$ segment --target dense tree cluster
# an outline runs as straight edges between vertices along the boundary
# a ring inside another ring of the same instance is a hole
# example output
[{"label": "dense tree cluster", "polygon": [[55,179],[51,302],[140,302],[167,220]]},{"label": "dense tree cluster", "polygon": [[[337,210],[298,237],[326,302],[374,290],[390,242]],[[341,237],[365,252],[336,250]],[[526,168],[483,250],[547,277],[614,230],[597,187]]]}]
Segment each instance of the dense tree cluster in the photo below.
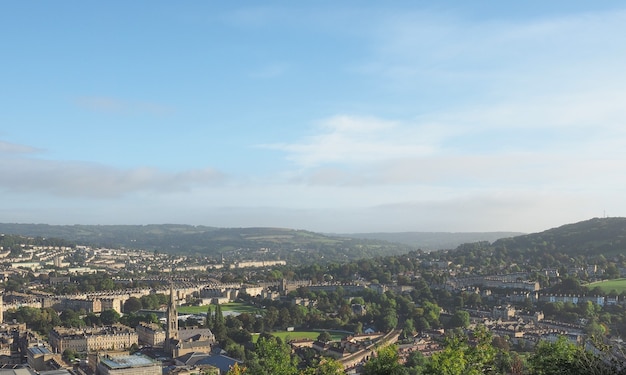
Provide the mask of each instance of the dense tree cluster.
[{"label": "dense tree cluster", "polygon": [[[364,364],[361,373],[365,375],[479,375],[483,374],[500,375],[510,374],[515,375],[580,375],[584,374],[597,375],[621,375],[626,374],[623,364],[618,361],[613,353],[607,350],[600,350],[595,354],[582,346],[573,344],[562,337],[555,342],[541,341],[528,356],[524,358],[495,344],[489,332],[480,326],[468,335],[458,333],[447,337],[444,343],[444,349],[426,358],[419,352],[412,352],[403,363],[400,359],[397,346],[392,345],[379,348],[375,356]],[[231,369],[229,375],[245,374],[256,375],[276,374],[293,375],[299,374],[306,375],[337,375],[343,373],[340,363],[332,359],[324,358],[312,363],[307,363],[297,356],[291,355],[289,347],[277,338],[270,336],[263,336],[258,340],[244,365]]]},{"label": "dense tree cluster", "polygon": [[62,324],[62,320],[54,309],[50,308],[43,308],[21,307],[16,310],[12,310],[5,312],[5,320],[13,321],[14,320],[20,323],[26,323],[27,327],[43,335],[47,335],[51,329]]},{"label": "dense tree cluster", "polygon": [[62,326],[68,328],[76,328],[109,325],[117,323],[122,323],[132,327],[138,325],[140,321],[159,322],[155,314],[137,316],[133,314],[128,314],[123,317],[116,311],[112,309],[107,309],[98,314],[91,313],[87,313],[83,310],[76,311],[71,309],[66,309],[59,313],[52,308],[43,308],[22,307],[5,312],[5,319],[10,320],[14,320],[19,323],[25,323],[28,328],[46,337],[55,326]]},{"label": "dense tree cluster", "polygon": [[168,303],[168,295],[161,293],[151,293],[151,294],[142,296],[139,298],[135,297],[131,297],[124,302],[123,311],[126,313],[131,313],[136,312],[142,309],[149,310],[156,310],[160,308]]}]

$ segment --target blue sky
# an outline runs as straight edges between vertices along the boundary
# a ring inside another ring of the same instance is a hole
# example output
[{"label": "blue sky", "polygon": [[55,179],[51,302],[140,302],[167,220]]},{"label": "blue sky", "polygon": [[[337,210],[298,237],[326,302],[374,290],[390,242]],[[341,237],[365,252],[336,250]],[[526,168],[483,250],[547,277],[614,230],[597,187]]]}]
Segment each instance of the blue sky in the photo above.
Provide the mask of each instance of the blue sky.
[{"label": "blue sky", "polygon": [[100,3],[69,1],[32,4],[20,2],[4,3],[0,15],[0,32],[4,35],[0,82],[0,222],[67,224],[143,224],[176,223],[228,227],[273,226],[328,232],[415,231],[536,231],[593,217],[626,215],[626,72],[626,6],[619,2],[490,2],[484,1],[412,2],[213,2],[115,1]]}]

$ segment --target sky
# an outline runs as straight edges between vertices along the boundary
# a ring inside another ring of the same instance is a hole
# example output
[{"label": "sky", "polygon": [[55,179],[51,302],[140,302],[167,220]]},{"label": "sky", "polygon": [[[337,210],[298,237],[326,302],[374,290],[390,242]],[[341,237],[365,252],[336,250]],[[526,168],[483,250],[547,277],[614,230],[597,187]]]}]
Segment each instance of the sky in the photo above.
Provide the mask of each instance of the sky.
[{"label": "sky", "polygon": [[221,227],[281,227],[330,233],[432,231],[462,232],[493,231],[535,232],[596,217],[626,215],[626,3],[615,1],[508,1],[470,1],[312,1],[223,2],[211,1],[5,2],[0,13],[2,48],[0,68],[0,222],[62,224],[185,224]]}]

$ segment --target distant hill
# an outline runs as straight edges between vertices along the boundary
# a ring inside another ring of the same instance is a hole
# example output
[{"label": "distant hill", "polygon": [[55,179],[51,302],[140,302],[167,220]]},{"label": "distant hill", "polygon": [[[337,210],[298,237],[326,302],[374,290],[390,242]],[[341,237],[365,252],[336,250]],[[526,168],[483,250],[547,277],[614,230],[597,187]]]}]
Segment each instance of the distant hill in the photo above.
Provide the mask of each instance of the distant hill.
[{"label": "distant hill", "polygon": [[302,263],[325,261],[346,261],[377,256],[404,254],[414,250],[411,246],[379,240],[351,238],[325,235],[308,231],[279,228],[220,228],[201,226],[166,224],[158,225],[78,225],[16,224],[0,224],[0,233],[20,235],[32,237],[59,238],[80,244],[116,248],[131,248],[183,254],[197,254],[216,257],[223,255],[234,258],[281,259]]},{"label": "distant hill", "polygon": [[626,254],[626,218],[617,217],[613,218],[596,218],[572,224],[565,225],[538,233],[519,236],[497,240],[493,244],[493,248],[505,248],[509,250],[530,250],[552,252],[558,252],[573,255],[579,254],[612,256],[620,254]]},{"label": "distant hill", "polygon": [[522,235],[524,233],[516,232],[416,232],[398,232],[394,233],[366,233],[344,234],[337,234],[340,236],[365,239],[374,239],[403,244],[417,248],[426,251],[430,251],[446,249],[453,249],[465,243],[470,243],[484,241],[493,242],[500,239]]},{"label": "distant hill", "polygon": [[185,254],[196,254],[240,258],[257,257],[278,258],[301,263],[328,261],[346,261],[377,256],[405,254],[413,250],[421,249],[425,251],[460,248],[471,243],[484,242],[492,249],[503,248],[520,251],[529,250],[535,252],[559,252],[573,255],[584,254],[601,254],[608,256],[626,253],[626,218],[597,218],[586,221],[565,225],[538,233],[522,235],[512,232],[461,233],[431,232],[371,233],[343,234],[323,234],[302,230],[279,228],[218,228],[214,227],[170,224],[148,225],[92,225],[0,224],[0,233],[35,237],[63,239],[78,244],[117,248],[122,247]]}]

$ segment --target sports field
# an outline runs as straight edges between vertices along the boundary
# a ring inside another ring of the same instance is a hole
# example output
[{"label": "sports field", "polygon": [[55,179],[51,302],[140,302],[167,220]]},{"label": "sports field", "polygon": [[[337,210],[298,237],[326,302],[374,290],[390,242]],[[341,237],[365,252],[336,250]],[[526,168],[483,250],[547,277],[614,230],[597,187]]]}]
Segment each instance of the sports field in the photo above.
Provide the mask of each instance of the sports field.
[{"label": "sports field", "polygon": [[[228,312],[247,313],[256,314],[259,310],[259,309],[251,305],[245,303],[237,302],[231,302],[233,303],[221,304],[220,306],[223,313]],[[205,305],[206,306],[181,306],[177,307],[177,312],[183,314],[199,314],[203,313],[206,314],[209,306]],[[215,305],[211,305],[212,311],[215,311]]]},{"label": "sports field", "polygon": [[[281,338],[282,342],[287,342],[294,339],[310,339],[315,340],[320,335],[321,331],[290,331],[292,332],[284,331],[279,331],[275,332],[272,332],[272,335]],[[348,334],[342,333],[344,334],[329,332],[333,340],[340,340]],[[255,342],[258,340],[259,336],[257,333],[252,336],[252,341]]]},{"label": "sports field", "polygon": [[619,294],[626,290],[626,278],[619,279],[609,280],[604,281],[600,281],[592,283],[586,285],[590,290],[596,287],[600,287],[606,294],[613,290],[616,290],[618,294]]}]

